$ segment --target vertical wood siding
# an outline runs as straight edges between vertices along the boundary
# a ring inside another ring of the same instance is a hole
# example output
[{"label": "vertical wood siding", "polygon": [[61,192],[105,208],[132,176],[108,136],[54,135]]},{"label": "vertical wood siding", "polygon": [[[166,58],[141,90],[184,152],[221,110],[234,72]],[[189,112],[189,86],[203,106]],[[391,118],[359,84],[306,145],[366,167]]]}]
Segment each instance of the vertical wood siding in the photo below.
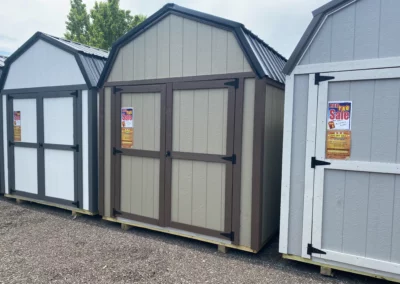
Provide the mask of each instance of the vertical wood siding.
[{"label": "vertical wood siding", "polygon": [[208,90],[194,90],[174,91],[173,118],[173,151],[184,152],[190,152],[212,154],[218,154],[222,155],[226,154],[227,117],[228,95],[227,89],[212,89]]},{"label": "vertical wood siding", "polygon": [[323,216],[322,247],[336,251],[391,262],[400,263],[400,247],[398,242],[400,235],[400,226],[398,221],[400,210],[400,176],[396,175],[331,170],[327,170],[325,174]]},{"label": "vertical wood siding", "polygon": [[397,16],[400,9],[400,1],[394,0],[361,0],[342,9],[328,17],[302,59],[299,65],[318,63],[345,61],[391,57],[400,56],[400,39],[393,35],[397,33],[400,28],[400,17]]},{"label": "vertical wood siding", "polygon": [[160,151],[160,93],[146,93],[142,94],[136,93],[134,94],[122,94],[121,99],[121,107],[133,107],[134,111],[134,143],[132,149],[156,151]]},{"label": "vertical wood siding", "polygon": [[118,54],[109,76],[108,81],[121,81],[164,78],[203,75],[222,74],[242,72],[250,72],[251,68],[246,59],[234,35],[230,32],[174,15],[169,15],[128,44],[121,48]]},{"label": "vertical wood siding", "polygon": [[159,176],[160,164],[159,159],[144,158],[140,157],[122,156],[121,159],[121,211],[148,217],[158,219],[159,215]]},{"label": "vertical wood siding", "polygon": [[280,198],[281,175],[283,132],[283,119],[284,97],[284,91],[268,85],[266,87],[265,116],[264,149],[263,168],[263,205],[262,212],[263,216],[262,231],[262,242],[266,241],[274,234],[278,231],[279,224]]},{"label": "vertical wood siding", "polygon": [[241,188],[240,221],[240,244],[249,247],[251,246],[251,229],[252,183],[253,148],[254,112],[255,86],[255,79],[246,79],[244,89],[244,99],[243,120],[242,143],[242,155]]}]

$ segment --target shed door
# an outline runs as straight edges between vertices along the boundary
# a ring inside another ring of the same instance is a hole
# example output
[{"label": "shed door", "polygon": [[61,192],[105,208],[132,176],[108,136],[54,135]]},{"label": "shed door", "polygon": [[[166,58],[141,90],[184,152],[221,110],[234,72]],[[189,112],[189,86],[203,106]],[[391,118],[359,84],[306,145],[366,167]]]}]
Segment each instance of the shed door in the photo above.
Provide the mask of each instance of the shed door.
[{"label": "shed door", "polygon": [[9,167],[10,193],[17,195],[75,207],[82,208],[82,198],[79,193],[78,173],[80,136],[78,124],[80,120],[80,112],[77,107],[79,92],[64,91],[66,92],[55,92],[9,95],[8,107]]},{"label": "shed door", "polygon": [[122,217],[155,225],[163,225],[164,201],[165,131],[165,115],[166,85],[153,85],[151,86],[130,86],[114,88],[112,120],[114,124],[112,136],[113,136],[112,180],[113,186],[112,202],[114,210],[113,214]]},{"label": "shed door", "polygon": [[229,84],[233,82],[221,81],[174,83],[168,93],[167,112],[167,174],[166,195],[167,199],[166,210],[166,221],[169,226],[187,231],[233,240],[231,223],[232,209],[232,172],[235,161],[233,150],[234,120],[235,88]]},{"label": "shed door", "polygon": [[[318,97],[315,154],[317,160],[328,164],[315,166],[313,223],[312,230],[312,246],[322,252],[314,251],[311,257],[330,260],[398,274],[400,270],[400,103],[400,69],[381,69],[375,70],[321,74],[335,79],[319,83]],[[350,125],[347,125],[345,110],[351,102]],[[328,122],[336,115],[337,121]],[[350,142],[350,154],[347,150]]]}]

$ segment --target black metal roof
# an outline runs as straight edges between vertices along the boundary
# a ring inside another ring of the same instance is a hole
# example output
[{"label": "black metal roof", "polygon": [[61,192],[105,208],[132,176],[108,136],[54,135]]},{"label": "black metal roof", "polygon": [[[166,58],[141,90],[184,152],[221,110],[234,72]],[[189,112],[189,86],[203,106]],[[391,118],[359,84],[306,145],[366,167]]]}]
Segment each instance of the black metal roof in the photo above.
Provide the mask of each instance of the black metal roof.
[{"label": "black metal roof", "polygon": [[297,64],[312,38],[317,31],[319,26],[323,20],[326,14],[327,14],[333,10],[354,0],[333,0],[317,9],[312,12],[314,17],[296,47],[286,64],[283,70],[284,73],[289,75],[293,70]]},{"label": "black metal roof", "polygon": [[251,67],[260,78],[267,77],[281,84],[285,83],[285,77],[282,71],[287,59],[284,57],[245,27],[243,24],[208,14],[186,8],[171,3],[164,6],[139,25],[120,38],[114,43],[108,60],[101,76],[98,86],[101,87],[111,71],[114,62],[119,49],[147,29],[161,18],[168,14],[176,14],[180,16],[197,19],[208,24],[227,29],[233,32],[238,40],[241,47]]},{"label": "black metal roof", "polygon": [[59,48],[75,56],[75,58],[89,88],[96,87],[108,57],[108,51],[103,50],[85,45],[43,33],[37,32],[5,61],[4,75],[0,81],[0,89],[3,89],[7,75],[9,66],[23,54],[28,49],[39,40],[42,40]]},{"label": "black metal roof", "polygon": [[1,56],[0,54],[0,68],[4,67],[4,63],[7,58],[6,56]]}]

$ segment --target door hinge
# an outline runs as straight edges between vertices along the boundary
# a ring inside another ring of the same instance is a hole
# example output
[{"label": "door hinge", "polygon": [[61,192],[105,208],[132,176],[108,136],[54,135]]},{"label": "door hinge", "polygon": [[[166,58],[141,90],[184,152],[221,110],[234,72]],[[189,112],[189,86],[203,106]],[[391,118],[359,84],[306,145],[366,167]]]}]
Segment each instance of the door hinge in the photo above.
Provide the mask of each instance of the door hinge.
[{"label": "door hinge", "polygon": [[316,157],[312,157],[311,160],[311,168],[315,168],[317,166],[322,166],[329,165],[332,163],[328,162],[319,160],[316,159]]},{"label": "door hinge", "polygon": [[72,96],[73,96],[77,97],[78,95],[78,91],[75,91],[69,94]]},{"label": "door hinge", "polygon": [[79,208],[79,201],[74,201],[76,202],[72,202],[72,205],[74,205]]},{"label": "door hinge", "polygon": [[239,80],[237,79],[232,80],[234,81],[227,82],[223,85],[229,86],[233,86],[236,90],[237,89],[239,85]]},{"label": "door hinge", "polygon": [[332,76],[321,76],[321,74],[320,73],[316,73],[315,76],[315,85],[319,85],[320,82],[331,80],[336,78]]},{"label": "door hinge", "polygon": [[9,140],[8,145],[10,147],[15,145],[15,143],[11,141],[10,141]]},{"label": "door hinge", "polygon": [[114,147],[113,148],[113,155],[120,154],[124,151],[118,149]]},{"label": "door hinge", "polygon": [[221,233],[220,235],[225,237],[231,240],[232,242],[234,239],[234,232],[231,232],[227,233]]},{"label": "door hinge", "polygon": [[113,209],[113,214],[114,216],[118,215],[122,215],[121,211],[119,211],[115,209]]},{"label": "door hinge", "polygon": [[74,146],[71,146],[71,149],[73,149],[77,152],[79,152],[80,147],[79,146],[78,144]]},{"label": "door hinge", "polygon": [[307,253],[308,255],[312,255],[313,253],[316,254],[322,254],[326,255],[326,252],[323,251],[313,247],[312,244],[308,244],[307,249]]},{"label": "door hinge", "polygon": [[113,88],[113,92],[114,94],[118,92],[124,90],[121,88],[119,88],[115,86]]},{"label": "door hinge", "polygon": [[236,154],[231,155],[233,156],[223,157],[222,158],[223,160],[230,161],[233,163],[231,164],[236,164]]},{"label": "door hinge", "polygon": [[9,192],[11,193],[17,191],[15,189],[11,188],[9,188]]},{"label": "door hinge", "polygon": [[165,155],[165,157],[170,157],[171,156],[171,152],[169,151],[167,151]]}]

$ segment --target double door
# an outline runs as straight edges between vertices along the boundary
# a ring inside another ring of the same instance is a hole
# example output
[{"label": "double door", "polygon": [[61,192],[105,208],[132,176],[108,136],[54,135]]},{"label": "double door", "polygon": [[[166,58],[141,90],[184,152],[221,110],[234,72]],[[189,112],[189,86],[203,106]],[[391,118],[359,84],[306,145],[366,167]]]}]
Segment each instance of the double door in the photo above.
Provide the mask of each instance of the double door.
[{"label": "double door", "polygon": [[53,92],[22,94],[8,95],[7,106],[7,119],[9,186],[10,194],[16,195],[79,208],[82,204],[78,181],[80,140],[79,126],[81,113],[77,106],[80,92],[76,91],[67,91],[63,92]]},{"label": "double door", "polygon": [[318,78],[326,79],[315,86],[310,78],[308,133],[306,160],[306,190],[303,241],[303,255],[315,259],[328,260],[391,273],[400,274],[400,170],[400,68],[321,74]]},{"label": "double door", "polygon": [[224,239],[233,240],[232,231],[232,175],[235,158],[233,151],[235,87],[231,86],[232,80],[172,83],[147,86],[126,86],[114,88],[113,103],[113,152],[112,203],[115,216],[127,218],[141,222],[183,230]]}]

